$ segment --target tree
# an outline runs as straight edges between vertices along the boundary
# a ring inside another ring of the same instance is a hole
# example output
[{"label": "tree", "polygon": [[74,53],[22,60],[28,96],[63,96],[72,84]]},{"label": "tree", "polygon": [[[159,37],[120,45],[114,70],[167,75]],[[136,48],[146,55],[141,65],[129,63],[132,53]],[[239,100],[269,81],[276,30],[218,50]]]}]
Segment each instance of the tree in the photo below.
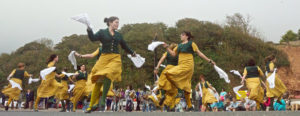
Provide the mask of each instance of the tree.
[{"label": "tree", "polygon": [[284,42],[295,41],[298,39],[298,35],[291,30],[287,31],[287,33],[283,35],[281,40],[280,41],[280,42]]},{"label": "tree", "polygon": [[298,29],[298,40],[300,40],[300,29]]}]

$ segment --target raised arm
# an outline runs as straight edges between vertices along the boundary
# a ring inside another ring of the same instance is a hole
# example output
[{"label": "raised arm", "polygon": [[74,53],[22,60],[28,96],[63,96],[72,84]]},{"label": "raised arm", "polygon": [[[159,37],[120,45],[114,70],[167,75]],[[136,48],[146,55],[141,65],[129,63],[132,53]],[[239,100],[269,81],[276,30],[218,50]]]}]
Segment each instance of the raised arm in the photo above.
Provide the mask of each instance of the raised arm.
[{"label": "raised arm", "polygon": [[88,36],[91,42],[92,41],[100,41],[100,40],[102,36],[101,35],[101,31],[99,31],[95,34],[94,34],[92,29],[90,28],[87,29]]}]

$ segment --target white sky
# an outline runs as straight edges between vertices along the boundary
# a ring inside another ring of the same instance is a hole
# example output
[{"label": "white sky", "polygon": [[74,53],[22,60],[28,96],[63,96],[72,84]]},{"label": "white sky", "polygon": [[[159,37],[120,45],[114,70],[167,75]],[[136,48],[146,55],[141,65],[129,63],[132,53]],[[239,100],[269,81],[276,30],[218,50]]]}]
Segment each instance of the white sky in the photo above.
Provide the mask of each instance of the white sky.
[{"label": "white sky", "polygon": [[244,15],[250,15],[252,18],[252,24],[262,35],[266,41],[278,42],[286,31],[290,29],[296,32],[300,27],[300,0],[0,0],[0,53],[9,53],[24,45],[26,43],[42,38],[50,38],[56,43],[60,42],[61,38],[73,34],[86,34],[86,27],[83,25],[71,20],[70,17],[81,13],[88,13],[96,30],[100,28],[106,28],[106,26],[103,22],[103,18],[111,16],[119,16],[121,25],[126,24],[149,22],[148,23],[162,22],[170,26],[174,26],[177,20],[188,17],[223,24],[227,15],[232,15],[235,13],[240,13]]}]

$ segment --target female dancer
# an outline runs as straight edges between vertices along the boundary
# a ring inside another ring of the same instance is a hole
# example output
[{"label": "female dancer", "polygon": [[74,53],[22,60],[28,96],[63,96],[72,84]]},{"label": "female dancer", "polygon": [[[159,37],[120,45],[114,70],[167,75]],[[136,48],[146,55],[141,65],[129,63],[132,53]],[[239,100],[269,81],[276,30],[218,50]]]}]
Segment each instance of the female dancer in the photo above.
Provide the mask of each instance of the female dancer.
[{"label": "female dancer", "polygon": [[[69,98],[70,98],[68,91],[68,81],[72,82],[73,83],[74,83],[72,79],[66,75],[64,74],[60,74],[59,77],[61,80],[61,82],[60,82],[63,86],[63,88],[58,90],[57,95],[56,93],[56,97],[61,101],[62,106],[62,110],[59,112],[66,112],[65,105],[65,100],[66,102],[68,112],[70,109],[70,102]],[[67,68],[65,68],[61,71],[63,72],[67,72]]]},{"label": "female dancer", "polygon": [[[18,68],[13,70],[8,77],[7,80],[11,80],[20,85],[21,86],[22,86],[22,82],[24,78],[25,77],[29,77],[33,75],[27,73],[27,71],[25,71],[25,64],[23,63],[18,63]],[[19,100],[19,98],[21,91],[18,87],[12,88],[12,86],[9,82],[9,85],[5,88],[2,91],[2,92],[4,95],[9,97],[9,99],[5,107],[6,112],[7,111],[9,107],[9,104],[14,100]]]},{"label": "female dancer", "polygon": [[[269,106],[273,107],[273,104],[274,98],[277,98],[277,101],[282,101],[280,100],[282,96],[286,91],[287,89],[283,82],[281,81],[277,74],[275,76],[276,80],[275,78],[275,88],[271,88],[269,87],[269,83],[270,82],[266,81],[266,89],[267,91],[266,96],[269,98],[271,98],[271,105]],[[266,66],[266,70],[268,74],[267,77],[268,79],[270,75],[274,72],[275,64],[274,64],[276,61],[276,57],[273,55],[268,56],[265,60]]]},{"label": "female dancer", "polygon": [[[171,109],[173,109],[175,105],[175,98],[178,92],[176,89],[171,89],[175,87],[175,86],[170,83],[166,77],[165,72],[172,68],[178,64],[178,56],[174,57],[168,52],[165,52],[159,61],[156,67],[155,68],[154,73],[157,74],[160,66],[166,59],[167,64],[166,68],[163,70],[158,81],[158,85],[160,90],[165,91],[167,91],[167,93],[165,93],[165,97],[163,94],[161,100],[159,103],[160,107],[163,103],[166,107],[168,112]],[[170,49],[174,49],[177,45],[174,43],[173,42],[170,46]]]},{"label": "female dancer", "polygon": [[245,67],[241,83],[244,84],[245,79],[246,81],[246,85],[248,89],[249,93],[249,99],[256,101],[257,107],[257,109],[261,109],[260,108],[261,103],[263,103],[264,91],[262,87],[261,86],[261,79],[258,77],[264,77],[264,75],[261,69],[257,66],[256,65],[254,60],[252,59],[251,58],[248,62],[247,66]]},{"label": "female dancer", "polygon": [[[103,84],[100,82],[96,82],[93,88],[91,96],[92,96],[90,101],[89,108],[84,112],[89,113],[96,110],[98,108],[100,96],[102,95],[103,89]],[[80,55],[79,53],[75,53],[76,56],[79,56],[83,58],[92,58],[97,56],[97,59],[99,59],[101,55],[102,51],[102,47],[98,47],[100,48],[97,48],[94,52],[90,54]],[[114,92],[112,92],[113,85],[112,83],[114,82],[111,82],[111,84],[108,94],[107,92],[107,96],[114,96]],[[88,76],[88,81],[90,80],[90,76]],[[102,46],[101,44],[100,46]]]},{"label": "female dancer", "polygon": [[211,106],[211,104],[218,102],[214,95],[213,95],[209,89],[213,90],[215,93],[216,91],[207,80],[206,82],[205,79],[204,75],[200,75],[201,82],[199,84],[201,85],[202,91],[202,102],[203,106],[202,108],[203,110],[201,111],[206,111],[209,106]]},{"label": "female dancer", "polygon": [[[37,106],[40,100],[40,98],[47,98],[55,95],[57,91],[58,90],[62,88],[63,88],[63,86],[62,84],[57,82],[55,78],[55,76],[58,76],[56,72],[57,71],[54,71],[47,75],[46,76],[44,81],[43,79],[40,85],[37,90],[37,97],[35,101],[34,107],[34,111],[38,111],[38,107]],[[52,67],[56,66],[55,65],[58,61],[58,56],[55,54],[54,54],[50,56],[47,62],[48,66],[47,66],[48,68]]]},{"label": "female dancer", "polygon": [[[199,50],[197,45],[193,42],[191,40],[193,37],[190,32],[184,31],[181,34],[181,39],[182,43],[181,43],[173,50],[169,48],[167,44],[164,44],[164,47],[166,47],[168,51],[171,55],[175,57],[177,55],[179,56],[178,63],[178,65],[172,68],[165,72],[166,78],[173,84],[177,87],[177,88],[172,88],[178,90],[176,89],[178,88],[182,90],[185,91],[185,98],[190,98],[191,90],[191,81],[194,70],[194,62],[193,55],[195,52],[199,56],[204,59],[210,63],[215,64],[212,60],[208,58]],[[190,99],[186,99],[188,108],[188,110],[192,110],[192,106],[191,101]],[[176,90],[171,90],[174,91]]]},{"label": "female dancer", "polygon": [[[125,41],[120,33],[116,31],[118,29],[119,23],[119,19],[116,17],[112,17],[108,18],[105,18],[104,21],[107,24],[108,28],[106,29],[100,29],[95,35],[93,32],[89,27],[87,30],[90,41],[100,41],[102,44],[102,52],[101,56],[94,66],[91,73],[91,79],[92,83],[100,82],[102,84],[103,82],[103,91],[100,103],[100,109],[104,111],[105,105],[105,99],[112,82],[117,81],[121,81],[121,74],[122,70],[121,57],[119,53],[118,45],[120,44],[123,49],[132,55],[135,56],[135,54],[127,45]],[[97,99],[94,95],[93,97],[92,95],[91,100],[96,99]]]},{"label": "female dancer", "polygon": [[88,72],[87,74],[85,65],[81,65],[77,68],[79,69],[75,74],[77,75],[73,76],[73,79],[77,79],[76,80],[75,86],[72,92],[72,96],[73,95],[70,99],[70,100],[73,104],[73,107],[72,112],[75,112],[77,107],[77,102],[83,98],[89,95],[88,91],[87,93],[86,84],[88,76]]}]

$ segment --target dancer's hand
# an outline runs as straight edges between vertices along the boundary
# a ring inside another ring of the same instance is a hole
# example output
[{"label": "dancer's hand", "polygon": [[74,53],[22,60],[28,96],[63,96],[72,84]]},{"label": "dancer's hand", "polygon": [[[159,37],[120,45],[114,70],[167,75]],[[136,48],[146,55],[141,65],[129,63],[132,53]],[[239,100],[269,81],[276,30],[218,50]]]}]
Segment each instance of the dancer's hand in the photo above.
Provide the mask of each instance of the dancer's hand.
[{"label": "dancer's hand", "polygon": [[158,74],[158,68],[155,68],[154,70],[154,74]]},{"label": "dancer's hand", "polygon": [[132,55],[132,57],[136,57],[136,53],[135,51]]},{"label": "dancer's hand", "polygon": [[164,49],[165,48],[169,47],[169,45],[165,43],[163,45]]}]

